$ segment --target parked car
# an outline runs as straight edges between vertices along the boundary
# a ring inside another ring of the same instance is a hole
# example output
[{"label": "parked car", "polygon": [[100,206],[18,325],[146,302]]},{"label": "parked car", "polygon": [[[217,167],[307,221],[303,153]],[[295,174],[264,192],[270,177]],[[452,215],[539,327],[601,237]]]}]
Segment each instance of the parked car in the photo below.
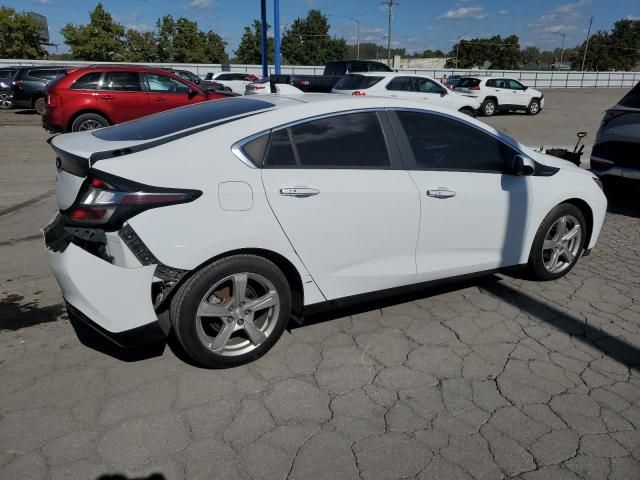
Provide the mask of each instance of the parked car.
[{"label": "parked car", "polygon": [[360,96],[367,96],[371,95],[415,100],[460,111],[474,117],[476,112],[481,106],[481,102],[475,97],[454,92],[447,90],[442,84],[427,76],[400,72],[389,73],[382,72],[374,73],[350,74],[342,78],[333,89],[332,93],[345,95]]},{"label": "parked car", "polygon": [[11,90],[11,85],[14,76],[17,70],[16,68],[0,68],[0,109],[5,110],[12,108],[13,104]]},{"label": "parked car", "polygon": [[273,95],[230,99],[187,106],[100,130],[55,136],[50,143],[57,157],[57,214],[43,231],[49,259],[73,320],[86,322],[122,346],[164,337],[172,329],[180,345],[195,362],[208,367],[234,366],[257,358],[273,346],[291,318],[302,321],[304,314],[320,308],[410,288],[526,264],[534,277],[546,281],[564,276],[596,244],[606,210],[606,200],[594,174],[562,160],[532,151],[495,129],[463,114],[416,101],[374,97],[355,98],[332,95],[303,95],[295,99]]},{"label": "parked car", "polygon": [[640,179],[640,82],[629,92],[613,107],[606,111],[597,134],[591,155],[591,170],[599,176],[616,176]]},{"label": "parked car", "polygon": [[450,90],[451,90],[455,87],[458,82],[462,77],[461,75],[452,75],[448,76],[446,82],[443,84]]},{"label": "parked car", "polygon": [[323,75],[315,75],[289,74],[283,83],[289,83],[304,92],[313,92],[330,93],[339,80],[349,73],[378,72],[392,72],[391,68],[384,64],[379,62],[366,60],[329,61],[325,66]]},{"label": "parked car", "polygon": [[120,123],[162,111],[186,105],[236,95],[230,92],[216,91],[207,91],[165,70],[145,67],[123,66],[97,66],[89,68],[78,69],[52,83],[47,92],[46,112],[43,116],[43,125],[45,129],[55,132],[64,132],[90,130]]},{"label": "parked car", "polygon": [[246,85],[244,95],[267,95],[272,93],[270,85],[271,83],[270,77],[266,77],[253,82],[251,82]]},{"label": "parked car", "polygon": [[190,71],[186,70],[183,70],[168,68],[163,69],[177,75],[188,81],[197,85],[206,90],[213,91],[223,90],[224,91],[231,91],[233,90],[219,82],[201,79],[199,76]]},{"label": "parked car", "polygon": [[34,108],[39,115],[44,115],[46,105],[46,91],[48,84],[58,77],[65,75],[75,67],[56,66],[36,67],[22,67],[18,68],[13,78],[11,85],[12,102],[14,107],[23,108]]},{"label": "parked car", "polygon": [[253,74],[232,72],[219,72],[215,74],[209,72],[205,78],[205,79],[217,82],[227,87],[232,91],[239,94],[245,94],[246,86],[250,83],[258,81],[259,77]]},{"label": "parked car", "polygon": [[473,95],[480,99],[482,104],[481,111],[484,116],[491,116],[498,111],[514,111],[521,110],[525,111],[530,115],[537,115],[544,107],[544,96],[542,92],[528,87],[514,79],[498,77],[474,77],[468,76],[460,79],[454,87],[454,91]]}]

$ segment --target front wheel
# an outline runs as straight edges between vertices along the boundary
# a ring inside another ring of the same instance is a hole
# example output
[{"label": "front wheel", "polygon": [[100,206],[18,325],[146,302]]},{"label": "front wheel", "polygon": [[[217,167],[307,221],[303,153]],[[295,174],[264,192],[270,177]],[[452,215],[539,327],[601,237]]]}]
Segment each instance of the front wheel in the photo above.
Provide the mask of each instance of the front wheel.
[{"label": "front wheel", "polygon": [[33,103],[34,108],[36,111],[38,115],[44,115],[46,110],[46,101],[45,97],[38,97]]},{"label": "front wheel", "polygon": [[256,359],[268,351],[283,333],[291,313],[291,293],[287,279],[276,265],[261,257],[243,254],[220,259],[198,271],[181,286],[172,301],[170,315],[177,340],[189,357],[198,364],[210,368],[220,368],[237,366]]},{"label": "front wheel", "polygon": [[527,114],[532,115],[537,115],[540,111],[540,103],[538,99],[532,99],[527,109]]},{"label": "front wheel", "polygon": [[495,114],[497,106],[497,105],[495,101],[491,99],[486,99],[488,100],[485,100],[481,107],[481,109],[483,116],[489,117]]},{"label": "front wheel", "polygon": [[577,207],[571,204],[561,204],[553,208],[543,221],[539,228],[533,243],[529,259],[528,268],[533,277],[539,280],[554,280],[565,275],[573,268],[582,252],[586,236],[586,231],[584,215]]}]

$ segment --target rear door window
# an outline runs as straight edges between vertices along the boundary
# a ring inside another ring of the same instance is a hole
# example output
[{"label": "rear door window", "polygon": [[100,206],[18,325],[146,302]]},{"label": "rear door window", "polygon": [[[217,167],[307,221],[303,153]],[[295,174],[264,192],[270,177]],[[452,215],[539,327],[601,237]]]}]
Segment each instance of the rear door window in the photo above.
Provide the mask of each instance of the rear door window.
[{"label": "rear door window", "polygon": [[416,90],[414,77],[395,77],[387,84],[386,89],[392,91],[396,91],[415,92]]},{"label": "rear door window", "polygon": [[338,82],[334,88],[341,90],[348,90],[365,89],[369,88],[378,83],[383,79],[383,77],[373,76],[358,75],[354,75],[350,74],[345,76]]},{"label": "rear door window", "polygon": [[375,112],[366,112],[339,115],[318,119],[292,126],[289,133],[293,142],[294,164],[290,156],[289,143],[285,129],[275,132],[272,136],[272,146],[267,156],[266,167],[285,168],[289,167],[308,168],[384,169],[390,167],[390,160],[381,126]]},{"label": "rear door window", "polygon": [[82,76],[78,79],[71,85],[71,89],[78,90],[97,90],[100,80],[102,76],[102,72],[92,72],[86,74]]},{"label": "rear door window", "polygon": [[134,92],[141,91],[140,74],[136,72],[129,72],[107,71],[104,75],[100,88],[102,90]]}]

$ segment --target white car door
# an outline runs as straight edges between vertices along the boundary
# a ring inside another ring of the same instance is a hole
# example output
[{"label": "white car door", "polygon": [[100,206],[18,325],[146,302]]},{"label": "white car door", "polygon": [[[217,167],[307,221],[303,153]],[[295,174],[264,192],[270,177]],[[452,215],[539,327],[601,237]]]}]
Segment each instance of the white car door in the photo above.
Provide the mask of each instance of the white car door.
[{"label": "white car door", "polygon": [[[416,278],[415,249],[418,237],[420,206],[418,191],[408,172],[402,168],[398,151],[393,140],[387,145],[377,112],[360,112],[323,117],[273,131],[262,171],[263,181],[268,201],[289,240],[326,298],[332,299],[409,284]],[[387,121],[383,111],[381,119]]]},{"label": "white car door", "polygon": [[530,100],[530,95],[526,91],[524,85],[517,81],[512,79],[507,79],[508,85],[510,89],[512,97],[512,104],[525,107],[529,106]]},{"label": "white car door", "polygon": [[408,111],[389,112],[391,120],[411,175],[419,189],[422,207],[421,225],[416,256],[418,282],[489,270],[519,263],[527,231],[530,205],[529,178],[505,174],[505,159],[512,158],[515,152],[489,134],[465,122],[437,115]]},{"label": "white car door", "polygon": [[422,77],[414,77],[417,99],[425,100],[431,104],[450,108],[457,109],[451,96],[447,94],[446,87],[443,86],[430,79]]},{"label": "white car door", "polygon": [[498,98],[498,102],[500,106],[509,105],[518,105],[518,99],[516,93],[511,90],[508,79],[499,78],[493,80],[494,87],[490,89],[494,91],[494,95]]}]

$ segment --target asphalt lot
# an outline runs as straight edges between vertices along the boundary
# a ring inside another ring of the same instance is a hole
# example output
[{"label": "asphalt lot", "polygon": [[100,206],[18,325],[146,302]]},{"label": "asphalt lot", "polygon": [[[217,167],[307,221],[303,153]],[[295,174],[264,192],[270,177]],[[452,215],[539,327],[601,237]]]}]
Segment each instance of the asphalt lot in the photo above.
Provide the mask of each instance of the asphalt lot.
[{"label": "asphalt lot", "polygon": [[[409,478],[432,479],[640,479],[640,210],[636,184],[618,181],[608,185],[609,210],[598,246],[565,279],[537,284],[517,277],[499,275],[345,311],[334,311],[312,317],[306,326],[286,332],[271,352],[255,363],[231,370],[209,371],[187,364],[174,344],[132,353],[118,352],[94,336],[84,338],[92,349],[79,342],[65,315],[60,293],[47,265],[38,229],[54,214],[53,157],[36,114],[0,111],[0,469],[1,479],[95,479],[116,473],[136,478],[158,473],[160,479],[390,479]],[[529,145],[570,145],[580,129],[588,132],[588,150],[604,110],[623,96],[624,89],[545,91],[547,107],[537,118],[519,114],[495,116],[487,121]]]}]

